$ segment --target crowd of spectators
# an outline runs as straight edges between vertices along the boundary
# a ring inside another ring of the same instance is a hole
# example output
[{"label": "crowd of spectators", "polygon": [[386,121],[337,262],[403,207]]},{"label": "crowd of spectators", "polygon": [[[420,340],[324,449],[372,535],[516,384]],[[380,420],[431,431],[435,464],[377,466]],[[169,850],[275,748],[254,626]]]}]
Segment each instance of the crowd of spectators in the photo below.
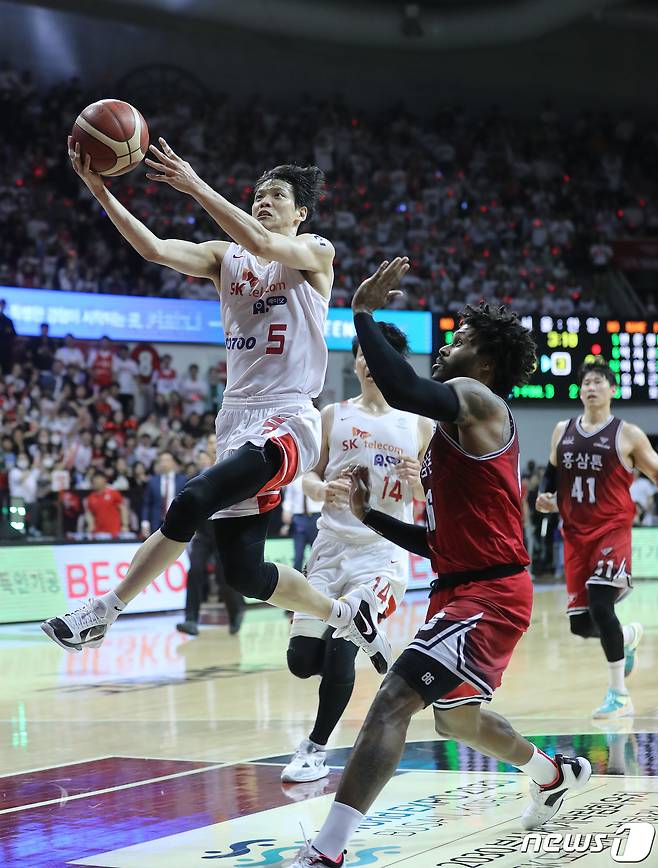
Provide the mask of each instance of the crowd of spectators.
[{"label": "crowd of spectators", "polygon": [[[204,179],[238,205],[249,207],[254,182],[264,169],[283,162],[316,163],[327,173],[326,193],[313,229],[331,239],[337,250],[333,305],[347,305],[357,284],[381,259],[405,252],[412,260],[401,306],[452,312],[483,296],[511,303],[521,313],[607,312],[602,297],[594,298],[595,275],[609,267],[612,257],[611,239],[655,234],[658,230],[658,198],[654,197],[657,124],[584,112],[579,117],[565,117],[547,103],[532,117],[515,118],[496,109],[476,114],[448,106],[422,121],[398,106],[378,115],[356,112],[338,99],[325,103],[305,94],[292,111],[280,110],[256,97],[248,104],[235,105],[217,95],[198,105],[168,98],[165,105],[140,106],[146,113],[152,136],[163,135]],[[0,147],[0,284],[105,293],[214,298],[213,285],[146,262],[117,238],[116,231],[68,165],[65,137],[79,109],[97,97],[75,81],[55,85],[47,92],[37,92],[29,75],[6,69],[0,79],[0,95],[5,131]],[[113,192],[158,235],[200,241],[223,236],[191,198],[146,179],[140,168],[130,175],[107,181]],[[647,315],[655,313],[655,297],[646,297]]]},{"label": "crowd of spectators", "polygon": [[5,359],[0,388],[0,534],[11,537],[24,532],[30,537],[145,536],[158,526],[170,502],[186,481],[214,461],[214,419],[222,399],[225,370],[219,364],[201,372],[197,364],[191,364],[186,371],[176,371],[168,354],[160,356],[152,346],[140,343],[130,351],[126,345],[113,345],[107,338],[86,345],[69,335],[62,342],[51,339],[45,324],[37,338],[13,337],[11,359]]}]

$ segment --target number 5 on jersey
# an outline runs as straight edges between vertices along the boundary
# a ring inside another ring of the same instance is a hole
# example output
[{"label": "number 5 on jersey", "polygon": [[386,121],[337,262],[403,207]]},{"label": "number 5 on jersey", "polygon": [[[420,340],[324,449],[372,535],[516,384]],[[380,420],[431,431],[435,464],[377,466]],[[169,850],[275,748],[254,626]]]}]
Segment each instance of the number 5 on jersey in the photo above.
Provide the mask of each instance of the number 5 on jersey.
[{"label": "number 5 on jersey", "polygon": [[283,333],[287,331],[287,324],[274,324],[270,324],[267,338],[268,342],[265,352],[267,354],[280,354],[284,353],[285,337]]}]

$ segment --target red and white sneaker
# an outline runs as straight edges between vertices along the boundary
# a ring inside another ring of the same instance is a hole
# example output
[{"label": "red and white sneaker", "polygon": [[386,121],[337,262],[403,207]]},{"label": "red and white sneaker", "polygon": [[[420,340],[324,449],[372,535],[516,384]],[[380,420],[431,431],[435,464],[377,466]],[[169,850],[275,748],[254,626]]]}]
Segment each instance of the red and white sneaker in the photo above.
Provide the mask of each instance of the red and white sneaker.
[{"label": "red and white sneaker", "polygon": [[584,757],[571,758],[558,754],[554,758],[558,771],[556,780],[549,785],[540,786],[531,780],[529,789],[531,802],[524,812],[521,818],[521,824],[524,829],[529,830],[539,828],[554,816],[559,811],[567,791],[583,789],[591,777],[592,771],[590,762]]},{"label": "red and white sneaker", "polygon": [[347,639],[362,648],[369,657],[377,672],[382,675],[386,674],[392,662],[392,648],[386,636],[380,629],[378,625],[378,613],[377,600],[372,587],[364,585],[342,598],[351,606],[353,613],[352,621],[345,627],[334,630],[333,637]]},{"label": "red and white sneaker", "polygon": [[345,864],[345,850],[338,861],[333,860],[317,851],[308,841],[299,852],[289,868],[321,868],[342,868]]}]

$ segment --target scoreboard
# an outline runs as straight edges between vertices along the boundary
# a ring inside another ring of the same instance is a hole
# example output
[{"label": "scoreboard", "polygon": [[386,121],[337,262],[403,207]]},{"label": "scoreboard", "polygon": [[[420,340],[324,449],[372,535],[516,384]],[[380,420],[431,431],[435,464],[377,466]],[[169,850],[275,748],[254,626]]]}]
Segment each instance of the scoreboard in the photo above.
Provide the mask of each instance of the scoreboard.
[{"label": "scoreboard", "polygon": [[[579,399],[577,372],[582,363],[601,356],[608,362],[617,379],[617,399],[632,402],[649,402],[658,399],[658,362],[657,357],[658,321],[631,321],[603,319],[593,316],[552,317],[553,316],[524,316],[520,318],[525,327],[532,331],[537,347],[538,366],[529,383],[513,389],[512,398],[522,401],[544,401],[567,402]],[[435,350],[451,341],[458,322],[454,316],[435,316]]]}]

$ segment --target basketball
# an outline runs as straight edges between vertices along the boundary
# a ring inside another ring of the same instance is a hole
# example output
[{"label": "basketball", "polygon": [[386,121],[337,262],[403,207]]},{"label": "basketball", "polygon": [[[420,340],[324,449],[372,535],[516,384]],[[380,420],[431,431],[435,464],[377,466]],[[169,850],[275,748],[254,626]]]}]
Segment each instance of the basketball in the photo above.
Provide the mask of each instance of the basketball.
[{"label": "basketball", "polygon": [[107,176],[117,176],[133,170],[145,157],[149,144],[148,127],[142,115],[135,107],[124,101],[113,99],[105,99],[90,104],[78,115],[71,132],[73,143],[79,142],[82,160],[88,153],[91,159],[90,167],[93,172]]}]

